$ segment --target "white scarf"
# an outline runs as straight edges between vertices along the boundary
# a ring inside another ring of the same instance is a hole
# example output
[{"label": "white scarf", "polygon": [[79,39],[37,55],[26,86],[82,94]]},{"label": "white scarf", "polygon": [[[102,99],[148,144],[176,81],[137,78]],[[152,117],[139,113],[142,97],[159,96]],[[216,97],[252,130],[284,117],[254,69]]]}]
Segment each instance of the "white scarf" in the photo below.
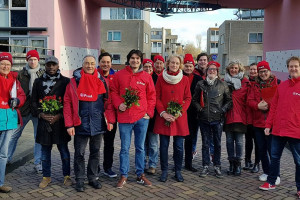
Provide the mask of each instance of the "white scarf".
[{"label": "white scarf", "polygon": [[224,80],[228,83],[234,84],[233,85],[236,91],[237,90],[241,88],[241,80],[242,80],[244,76],[244,72],[239,72],[237,75],[233,76],[229,75],[231,74],[225,73],[225,77]]},{"label": "white scarf", "polygon": [[208,85],[212,86],[217,78],[219,77],[217,76],[212,79],[209,79],[209,77],[207,75],[206,80],[208,84]]},{"label": "white scarf", "polygon": [[26,69],[28,73],[30,76],[29,87],[30,95],[32,94],[32,90],[33,84],[36,78],[38,78],[38,75],[36,73],[40,68],[40,64],[37,64],[39,65],[35,68],[34,69],[30,68],[28,64],[26,64]]},{"label": "white scarf", "polygon": [[183,78],[183,74],[181,69],[179,69],[179,73],[175,76],[174,75],[170,75],[167,73],[167,69],[164,69],[163,72],[163,78],[167,83],[171,84],[175,84],[179,83],[182,79]]}]

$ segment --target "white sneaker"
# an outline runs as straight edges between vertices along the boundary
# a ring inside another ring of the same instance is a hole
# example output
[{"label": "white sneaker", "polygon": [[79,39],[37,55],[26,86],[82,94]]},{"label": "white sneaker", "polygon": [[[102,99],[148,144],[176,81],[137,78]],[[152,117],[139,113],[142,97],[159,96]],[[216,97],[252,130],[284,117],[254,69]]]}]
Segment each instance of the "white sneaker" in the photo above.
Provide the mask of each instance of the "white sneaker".
[{"label": "white sneaker", "polygon": [[259,176],[259,180],[263,182],[266,182],[267,180],[268,175],[267,174],[263,174]]},{"label": "white sneaker", "polygon": [[41,164],[37,164],[37,166],[36,164],[34,168],[37,173],[42,173],[42,165]]},{"label": "white sneaker", "polygon": [[280,177],[278,176],[275,183],[276,186],[280,184]]}]

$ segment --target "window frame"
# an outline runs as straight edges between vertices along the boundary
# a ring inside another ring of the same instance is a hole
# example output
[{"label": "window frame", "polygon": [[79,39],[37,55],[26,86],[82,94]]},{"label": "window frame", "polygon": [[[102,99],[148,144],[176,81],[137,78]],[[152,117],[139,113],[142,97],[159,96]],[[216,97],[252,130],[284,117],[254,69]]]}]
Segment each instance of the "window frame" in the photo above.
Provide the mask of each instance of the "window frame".
[{"label": "window frame", "polygon": [[[121,30],[108,30],[107,33],[107,41],[110,42],[118,42],[122,41],[122,34]],[[120,33],[120,40],[115,40],[114,37],[114,33],[116,33],[116,32]],[[109,38],[109,33],[112,33],[112,38],[110,41]]]},{"label": "window frame", "polygon": [[[253,44],[259,43],[263,43],[263,33],[261,32],[249,32],[248,37],[248,43],[252,44],[255,43]],[[250,35],[252,34],[256,34],[256,41],[250,41]],[[261,41],[258,41],[258,37],[259,39],[258,35],[261,34]]]},{"label": "window frame", "polygon": [[[112,64],[121,64],[121,54],[119,53],[114,53],[110,54],[112,55]],[[118,55],[119,57],[119,62],[116,63],[114,59],[113,59],[115,55]]]}]

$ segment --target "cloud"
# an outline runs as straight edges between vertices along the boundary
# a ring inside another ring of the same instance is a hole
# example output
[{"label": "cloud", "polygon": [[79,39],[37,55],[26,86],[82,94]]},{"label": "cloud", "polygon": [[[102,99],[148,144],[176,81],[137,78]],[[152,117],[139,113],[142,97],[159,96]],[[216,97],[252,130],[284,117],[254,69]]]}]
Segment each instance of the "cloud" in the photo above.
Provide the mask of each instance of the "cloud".
[{"label": "cloud", "polygon": [[165,28],[172,29],[172,34],[178,35],[178,41],[186,44],[188,41],[193,42],[196,46],[196,35],[201,33],[202,39],[202,46],[201,44],[202,49],[206,49],[207,44],[207,31],[209,27],[215,27],[216,23],[218,27],[226,20],[235,19],[233,12],[234,9],[219,9],[221,10],[212,11],[197,13],[179,14],[175,14],[171,16],[166,18],[162,18],[158,16],[154,13],[151,13],[150,24],[152,28],[159,28],[163,27]]}]

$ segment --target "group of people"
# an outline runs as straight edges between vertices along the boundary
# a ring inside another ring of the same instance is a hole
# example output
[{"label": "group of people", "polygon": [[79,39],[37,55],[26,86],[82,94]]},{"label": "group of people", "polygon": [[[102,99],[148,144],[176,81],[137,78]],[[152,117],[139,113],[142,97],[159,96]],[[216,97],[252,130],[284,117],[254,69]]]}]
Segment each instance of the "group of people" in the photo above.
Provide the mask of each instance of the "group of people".
[{"label": "group of people", "polygon": [[[280,184],[280,159],[284,146],[288,141],[296,166],[295,176],[298,195],[300,199],[300,137],[299,130],[300,72],[300,58],[292,57],[286,62],[290,78],[282,83],[272,73],[268,62],[251,63],[249,77],[246,76],[244,66],[238,61],[231,61],[226,68],[224,79],[220,77],[220,63],[209,60],[208,55],[204,53],[197,55],[196,64],[191,53],[184,56],[170,55],[166,62],[162,56],[156,55],[153,60],[143,58],[143,53],[138,50],[131,50],[128,54],[125,68],[115,73],[111,68],[112,56],[106,52],[101,54],[98,59],[99,67],[96,66],[96,58],[91,55],[84,56],[82,67],[75,70],[71,79],[60,74],[58,58],[51,56],[45,59],[45,70],[38,64],[39,56],[37,51],[32,50],[27,53],[28,64],[19,73],[11,71],[13,59],[9,53],[1,53],[0,82],[1,86],[0,125],[0,192],[9,192],[11,188],[4,185],[5,167],[11,160],[19,138],[26,124],[31,120],[34,124],[35,150],[35,168],[38,172],[42,171],[43,177],[39,187],[44,189],[51,181],[51,149],[55,143],[61,155],[64,184],[71,185],[70,170],[70,155],[68,143],[74,135],[74,169],[76,184],[75,189],[79,192],[85,191],[85,150],[88,142],[90,151],[87,168],[88,184],[97,189],[102,187],[99,179],[100,167],[100,149],[102,140],[104,140],[104,151],[103,173],[110,177],[118,176],[112,169],[116,129],[118,124],[121,142],[120,159],[120,177],[117,183],[117,188],[122,188],[127,181],[129,170],[129,153],[132,134],[134,134],[136,178],[136,182],[151,187],[151,181],[146,178],[145,173],[156,174],[159,157],[161,169],[160,182],[166,182],[168,178],[168,157],[170,137],[173,136],[174,179],[180,182],[185,181],[181,173],[184,160],[184,168],[193,172],[199,171],[192,164],[195,155],[199,127],[201,132],[202,146],[202,166],[200,177],[206,177],[210,172],[209,164],[213,163],[213,174],[219,178],[223,178],[221,163],[221,141],[222,131],[226,132],[226,146],[229,164],[228,175],[240,176],[242,172],[243,149],[245,144],[245,169],[255,173],[259,172],[261,161],[263,173],[258,180],[266,182],[258,188],[265,190],[269,190]],[[45,101],[50,100],[57,105],[55,112],[47,112]],[[251,161],[252,149],[255,149],[255,163]]]}]

